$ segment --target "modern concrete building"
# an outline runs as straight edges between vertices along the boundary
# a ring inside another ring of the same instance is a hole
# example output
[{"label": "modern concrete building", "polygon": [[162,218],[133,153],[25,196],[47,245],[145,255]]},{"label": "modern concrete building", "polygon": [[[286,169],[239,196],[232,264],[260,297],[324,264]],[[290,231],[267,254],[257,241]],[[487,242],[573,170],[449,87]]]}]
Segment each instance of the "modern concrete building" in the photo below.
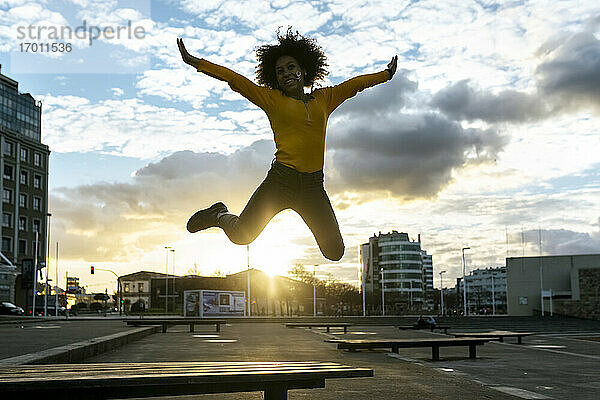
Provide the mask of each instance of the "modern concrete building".
[{"label": "modern concrete building", "polygon": [[[472,271],[465,278],[467,285],[467,303],[469,315],[494,314],[506,314],[507,307],[506,276],[506,268],[502,267],[498,268],[479,268]],[[461,293],[459,299],[462,303],[462,277],[457,279],[456,293]]]},{"label": "modern concrete building", "polygon": [[[586,255],[565,255],[533,257],[518,257],[506,259],[506,273],[508,314],[513,316],[539,315],[543,310],[546,315],[551,311],[558,314],[574,316],[583,318],[600,319],[600,254],[588,254]],[[542,304],[542,293],[545,299]]]},{"label": "modern concrete building", "polygon": [[16,292],[22,287],[16,278],[20,272],[23,259],[34,259],[37,247],[38,263],[45,263],[47,245],[48,195],[48,172],[49,148],[41,142],[41,103],[37,101],[28,93],[19,93],[18,83],[2,74],[0,65],[0,166],[3,176],[0,180],[0,191],[2,195],[2,221],[0,225],[1,251],[6,265],[0,269],[0,277],[9,278],[0,283],[0,299],[22,304]]},{"label": "modern concrete building", "polygon": [[[369,239],[369,243],[361,244],[361,251],[362,279],[366,297],[367,309],[372,313],[381,312],[382,301],[385,301],[385,314],[396,314],[422,310],[425,302],[425,290],[426,286],[423,257],[420,240],[414,241],[410,240],[407,233],[391,232],[392,233],[375,235]],[[433,268],[431,256],[427,256],[425,265],[430,269],[431,281],[431,287],[433,290]],[[381,294],[382,286],[384,294]]]}]

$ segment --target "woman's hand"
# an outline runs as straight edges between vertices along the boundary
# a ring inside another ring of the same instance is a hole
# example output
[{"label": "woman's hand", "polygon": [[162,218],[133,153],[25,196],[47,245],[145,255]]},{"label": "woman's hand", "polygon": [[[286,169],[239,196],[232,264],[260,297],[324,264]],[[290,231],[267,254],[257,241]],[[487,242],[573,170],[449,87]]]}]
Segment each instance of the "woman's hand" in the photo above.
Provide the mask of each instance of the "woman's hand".
[{"label": "woman's hand", "polygon": [[397,61],[398,57],[399,56],[395,55],[388,64],[386,70],[389,74],[389,79],[391,80],[396,71],[397,67]]},{"label": "woman's hand", "polygon": [[201,60],[196,57],[195,57],[188,53],[186,49],[182,39],[181,38],[177,38],[177,42],[179,49],[181,55],[184,62],[189,65],[193,66],[197,68],[200,61]]}]

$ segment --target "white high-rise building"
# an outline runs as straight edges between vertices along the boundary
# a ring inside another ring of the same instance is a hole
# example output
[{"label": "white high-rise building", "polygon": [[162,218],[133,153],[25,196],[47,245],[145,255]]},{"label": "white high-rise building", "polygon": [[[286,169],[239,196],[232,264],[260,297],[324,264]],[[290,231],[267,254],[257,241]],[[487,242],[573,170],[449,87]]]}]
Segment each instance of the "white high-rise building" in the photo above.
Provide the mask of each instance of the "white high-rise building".
[{"label": "white high-rise building", "polygon": [[[367,308],[372,313],[381,312],[382,301],[384,301],[386,315],[421,311],[424,306],[426,289],[428,280],[424,277],[429,273],[431,286],[433,290],[433,269],[431,256],[422,251],[420,240],[414,241],[410,240],[408,234],[392,231],[392,233],[375,235],[369,239],[369,243],[361,244],[361,261]],[[424,259],[428,272],[424,273]],[[382,297],[382,285],[384,293]]]},{"label": "white high-rise building", "polygon": [[433,259],[432,255],[428,255],[426,250],[422,250],[422,263],[423,273],[424,295],[425,298],[424,303],[424,308],[429,310],[433,309],[434,305],[433,296],[434,291],[433,286]]}]

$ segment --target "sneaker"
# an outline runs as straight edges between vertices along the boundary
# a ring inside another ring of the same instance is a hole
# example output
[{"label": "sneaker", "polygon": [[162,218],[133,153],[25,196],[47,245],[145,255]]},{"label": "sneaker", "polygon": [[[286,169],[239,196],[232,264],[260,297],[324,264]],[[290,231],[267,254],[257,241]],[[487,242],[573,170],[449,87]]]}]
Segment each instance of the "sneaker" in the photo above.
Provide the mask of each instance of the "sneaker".
[{"label": "sneaker", "polygon": [[190,217],[187,223],[187,230],[192,233],[206,229],[212,227],[217,227],[218,225],[217,217],[219,213],[223,213],[228,211],[226,206],[221,202],[219,202],[214,204],[210,207],[206,209],[198,211]]}]

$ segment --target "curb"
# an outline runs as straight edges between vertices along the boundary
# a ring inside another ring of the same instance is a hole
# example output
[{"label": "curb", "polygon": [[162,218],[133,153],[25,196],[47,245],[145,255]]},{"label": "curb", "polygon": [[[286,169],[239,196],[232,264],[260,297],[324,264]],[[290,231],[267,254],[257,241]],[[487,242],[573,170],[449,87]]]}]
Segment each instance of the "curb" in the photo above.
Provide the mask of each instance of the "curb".
[{"label": "curb", "polygon": [[160,331],[161,326],[150,326],[152,327],[137,328],[124,332],[120,332],[115,334],[57,347],[41,351],[3,359],[0,360],[0,367],[5,366],[54,363],[76,363],[86,359],[117,348],[152,334]]}]

